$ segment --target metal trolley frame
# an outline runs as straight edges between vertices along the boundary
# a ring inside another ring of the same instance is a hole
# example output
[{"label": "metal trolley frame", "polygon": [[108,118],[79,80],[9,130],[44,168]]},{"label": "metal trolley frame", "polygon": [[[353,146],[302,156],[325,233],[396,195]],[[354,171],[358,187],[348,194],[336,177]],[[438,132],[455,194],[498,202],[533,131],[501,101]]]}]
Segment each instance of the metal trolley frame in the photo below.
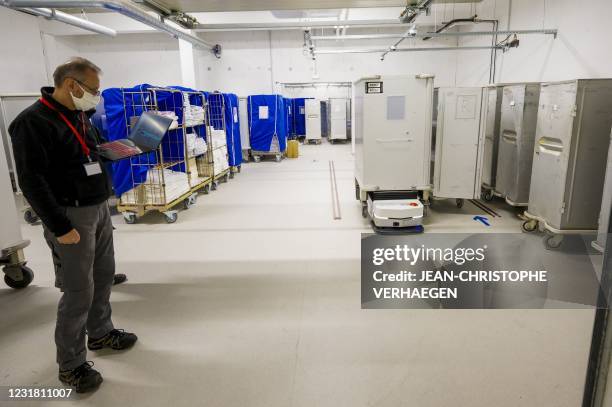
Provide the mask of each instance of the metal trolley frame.
[{"label": "metal trolley frame", "polygon": [[[216,130],[222,130],[227,137],[225,117],[225,102],[224,95],[218,92],[208,93],[208,114],[210,126],[211,126]],[[213,145],[211,136],[209,155],[209,162],[213,169],[213,177],[212,188],[213,190],[217,189],[219,182],[228,182],[230,178],[234,178],[230,167],[217,173],[214,168],[214,155],[215,151],[224,148],[226,149],[226,160],[227,158],[227,142],[223,145],[215,147]]]},{"label": "metal trolley frame", "polygon": [[[211,137],[209,127],[210,122],[208,108],[208,104],[204,92],[192,91],[187,91],[183,92],[184,99],[192,106],[201,107],[203,110],[203,118],[202,122],[189,122],[185,119],[183,124],[187,138],[189,133],[194,134],[196,137],[204,140],[207,146],[206,151],[200,153],[195,150],[193,155],[189,148],[186,150],[187,163],[187,171],[191,188],[194,193],[198,192],[209,193],[213,180],[213,167],[209,160],[209,154],[211,150]],[[190,207],[193,202],[190,200],[185,201],[186,208]]]},{"label": "metal trolley frame", "polygon": [[[196,195],[192,190],[189,181],[189,172],[186,147],[186,130],[184,120],[183,91],[166,88],[150,88],[142,91],[123,91],[124,111],[128,135],[137,118],[145,111],[170,112],[177,116],[177,125],[173,124],[163,140],[161,145],[155,152],[139,155],[130,159],[130,163],[133,189],[124,193],[120,198],[117,208],[123,215],[127,224],[135,223],[137,217],[151,211],[164,213],[167,223],[174,223],[178,218],[177,206],[181,204],[188,208],[195,203]],[[168,194],[168,176],[172,170],[185,174],[185,188],[178,193]],[[134,175],[135,171],[141,174],[146,170],[146,176],[144,180],[137,180]]]}]

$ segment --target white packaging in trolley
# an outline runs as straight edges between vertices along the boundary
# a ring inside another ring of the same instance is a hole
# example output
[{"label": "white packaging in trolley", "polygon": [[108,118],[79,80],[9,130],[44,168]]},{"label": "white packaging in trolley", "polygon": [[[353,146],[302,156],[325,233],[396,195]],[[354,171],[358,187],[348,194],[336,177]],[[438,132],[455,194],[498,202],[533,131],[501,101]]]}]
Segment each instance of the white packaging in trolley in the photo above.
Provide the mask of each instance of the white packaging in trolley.
[{"label": "white packaging in trolley", "polygon": [[404,75],[402,76],[379,76],[361,79],[355,83],[355,132],[355,173],[358,197],[362,202],[366,202],[368,191],[427,191],[431,189],[430,174],[433,92],[433,75]]}]

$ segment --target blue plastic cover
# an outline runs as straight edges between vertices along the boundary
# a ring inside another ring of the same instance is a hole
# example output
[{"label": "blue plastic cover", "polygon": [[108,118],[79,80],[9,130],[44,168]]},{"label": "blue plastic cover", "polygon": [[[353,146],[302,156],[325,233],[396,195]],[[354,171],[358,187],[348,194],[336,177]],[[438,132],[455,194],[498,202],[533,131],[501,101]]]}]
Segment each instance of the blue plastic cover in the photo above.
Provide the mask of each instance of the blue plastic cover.
[{"label": "blue plastic cover", "polygon": [[226,131],[228,151],[228,159],[229,165],[233,167],[241,165],[242,161],[242,150],[240,133],[239,108],[239,103],[238,96],[234,94],[224,94],[225,106],[225,115]]},{"label": "blue plastic cover", "polygon": [[251,148],[255,151],[269,152],[271,149],[272,140],[275,135],[278,138],[279,146],[282,153],[286,150],[287,126],[285,114],[283,97],[279,95],[254,95],[248,97],[248,111]]},{"label": "blue plastic cover", "polygon": [[305,106],[305,102],[306,98],[296,98],[292,100],[293,115],[294,129],[295,135],[299,137],[306,135],[306,123]]},{"label": "blue plastic cover", "polygon": [[[140,116],[144,110],[144,106],[151,106],[153,95],[151,90],[152,86],[147,83],[130,88],[113,88],[107,89],[102,92],[106,114],[107,133],[109,142],[128,137],[128,115]],[[115,194],[119,196],[137,186],[146,182],[148,169],[157,162],[156,152],[151,152],[113,163],[112,178]],[[166,161],[173,161],[184,160],[184,139],[181,128],[168,131],[162,142],[162,152]],[[182,94],[178,92],[164,91],[156,91],[157,103],[159,110],[174,111],[181,124],[183,119],[182,110]],[[170,168],[175,171],[186,172],[186,165],[182,163]],[[144,163],[147,165],[137,165]]]},{"label": "blue plastic cover", "polygon": [[[143,84],[132,88],[112,88],[104,90],[102,93],[104,100],[104,108],[106,113],[107,131],[107,136],[109,141],[127,138],[128,134],[128,125],[125,111],[134,111],[138,114],[142,114],[142,108],[137,106],[144,105],[143,100],[151,96],[149,94],[140,94],[152,86],[147,84]],[[118,197],[136,186],[146,181],[147,172],[147,168],[143,166],[132,166],[130,161],[136,158],[132,158],[113,163],[112,179],[115,192]],[[149,153],[147,158],[153,163],[156,159],[155,153]]]},{"label": "blue plastic cover", "polygon": [[295,133],[294,131],[293,118],[292,99],[288,98],[283,98],[283,106],[285,119],[285,123],[287,138],[293,138]]}]

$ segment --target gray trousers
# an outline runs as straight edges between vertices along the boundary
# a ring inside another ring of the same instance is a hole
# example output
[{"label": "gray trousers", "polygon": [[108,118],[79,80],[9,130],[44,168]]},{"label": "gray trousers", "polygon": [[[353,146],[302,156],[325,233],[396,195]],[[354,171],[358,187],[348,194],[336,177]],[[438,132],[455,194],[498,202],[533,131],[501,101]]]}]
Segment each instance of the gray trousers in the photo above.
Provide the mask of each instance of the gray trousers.
[{"label": "gray trousers", "polygon": [[57,360],[60,370],[72,369],[86,362],[86,334],[93,338],[100,338],[112,330],[110,297],[115,269],[113,238],[113,230],[108,206],[106,202],[98,205],[81,207],[65,207],[67,217],[80,235],[80,242],[75,245],[62,245],[48,229],[44,228],[44,236],[52,252],[56,278],[56,285],[63,293],[58,305],[55,339],[57,350]]}]

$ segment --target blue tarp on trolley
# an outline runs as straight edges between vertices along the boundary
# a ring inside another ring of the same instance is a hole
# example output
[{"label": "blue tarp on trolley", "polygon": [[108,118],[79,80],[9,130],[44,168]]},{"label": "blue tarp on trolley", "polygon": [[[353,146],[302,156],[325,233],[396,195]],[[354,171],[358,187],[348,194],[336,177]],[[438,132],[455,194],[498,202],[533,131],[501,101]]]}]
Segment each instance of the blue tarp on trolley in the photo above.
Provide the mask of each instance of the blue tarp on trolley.
[{"label": "blue tarp on trolley", "polygon": [[292,101],[293,118],[294,128],[294,132],[297,137],[306,136],[306,123],[305,106],[305,102],[306,98],[293,98]]},{"label": "blue tarp on trolley", "polygon": [[293,107],[292,109],[293,100],[290,98],[283,98],[284,112],[286,119],[286,129],[288,138],[295,138],[295,129],[293,115]]},{"label": "blue tarp on trolley", "polygon": [[[139,116],[145,111],[150,109],[154,103],[153,99],[155,94],[157,106],[161,110],[172,110],[178,117],[179,124],[183,122],[182,111],[182,93],[159,90],[151,91],[155,87],[148,84],[143,84],[130,88],[113,88],[107,89],[102,92],[106,114],[107,134],[109,141],[127,138],[130,126],[128,122]],[[112,179],[115,194],[119,196],[137,186],[146,182],[148,169],[157,162],[156,152],[152,152],[113,163]],[[162,142],[162,153],[167,161],[184,161],[184,139],[181,128],[168,131]],[[186,172],[185,163],[171,167],[175,171]]]},{"label": "blue tarp on trolley", "polygon": [[280,153],[286,151],[287,127],[287,121],[285,113],[285,103],[282,96],[278,95],[254,95],[248,97],[248,111],[251,147],[252,151],[270,152],[273,139],[276,135],[280,149]]},{"label": "blue tarp on trolley", "polygon": [[242,151],[240,131],[239,106],[238,96],[234,94],[224,94],[225,108],[225,117],[228,153],[228,164],[233,167],[240,166],[242,162]]},{"label": "blue tarp on trolley", "polygon": [[[104,90],[102,93],[104,100],[104,108],[106,113],[107,135],[109,141],[127,138],[128,134],[128,125],[126,111],[133,111],[142,115],[143,110],[140,106],[147,104],[150,96],[146,93],[139,93],[145,91],[153,86],[147,84],[143,84],[130,88],[112,88]],[[130,160],[115,161],[112,166],[113,170],[112,181],[116,195],[118,196],[132,189],[135,184],[140,184],[146,181],[147,172],[147,168],[138,166],[132,167]],[[154,152],[147,154],[150,160],[157,160]]]}]

